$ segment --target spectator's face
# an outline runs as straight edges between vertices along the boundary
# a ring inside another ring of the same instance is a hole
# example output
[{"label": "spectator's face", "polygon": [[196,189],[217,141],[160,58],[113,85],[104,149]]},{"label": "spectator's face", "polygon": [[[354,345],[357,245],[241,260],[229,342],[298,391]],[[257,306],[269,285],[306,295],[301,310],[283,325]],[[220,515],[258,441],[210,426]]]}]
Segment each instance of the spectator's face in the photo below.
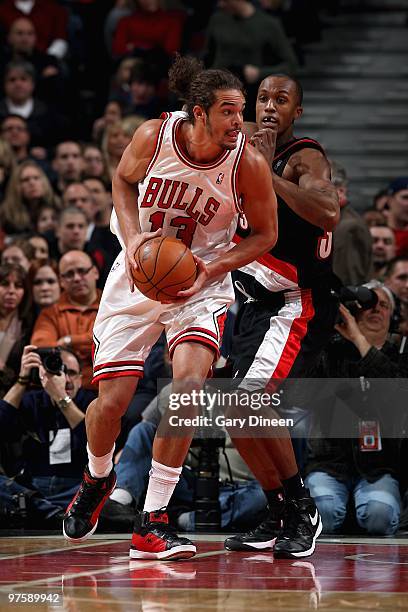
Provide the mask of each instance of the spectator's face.
[{"label": "spectator's face", "polygon": [[76,249],[81,250],[85,247],[87,230],[88,225],[84,215],[76,213],[69,213],[62,216],[57,232],[57,236],[59,240],[59,247],[62,253]]},{"label": "spectator's face", "polygon": [[106,190],[104,186],[99,180],[93,179],[86,179],[84,182],[85,184],[92,194],[93,199],[96,205],[98,212],[101,212],[111,207],[112,201],[111,194]]},{"label": "spectator's face", "polygon": [[64,255],[61,259],[59,265],[61,284],[62,287],[67,293],[71,299],[81,301],[95,293],[97,281],[99,277],[97,269],[92,263],[88,255],[82,252],[72,251]]},{"label": "spectator's face", "polygon": [[404,224],[408,224],[408,189],[400,190],[400,191],[389,197],[388,203],[389,205],[389,209],[391,213],[399,223]]},{"label": "spectator's face", "polygon": [[[111,102],[106,105],[104,115],[105,120],[107,125],[110,125],[121,119],[122,115],[120,107],[117,102]],[[130,77],[130,70],[129,75]]]},{"label": "spectator's face", "polygon": [[84,164],[81,150],[78,144],[74,142],[66,142],[60,144],[57,149],[57,153],[53,163],[54,170],[59,174],[62,179],[69,181],[79,181],[83,170]]},{"label": "spectator's face", "polygon": [[79,184],[72,184],[67,187],[63,195],[63,202],[65,207],[74,206],[78,208],[84,212],[89,222],[93,221],[97,212],[97,208],[90,192],[85,185]]},{"label": "spectator's face", "polygon": [[241,13],[240,12],[241,7],[242,3],[242,0],[218,0],[218,7],[224,11],[228,13],[233,15]]},{"label": "spectator's face", "polygon": [[391,275],[386,279],[385,283],[395,294],[404,304],[408,304],[408,261],[400,261],[395,264],[394,269]]},{"label": "spectator's face", "polygon": [[374,227],[370,227],[370,231],[372,238],[372,244],[373,262],[377,264],[384,264],[395,257],[395,239],[393,231],[387,227],[372,226]]},{"label": "spectator's face", "polygon": [[392,307],[386,293],[381,289],[376,289],[374,290],[378,297],[378,301],[375,307],[368,310],[363,310],[358,316],[358,326],[364,334],[364,330],[372,332],[382,332],[387,333],[389,328],[392,314]]},{"label": "spectator's face", "polygon": [[6,316],[18,308],[24,296],[24,286],[14,273],[12,273],[0,282],[0,314],[2,317]]},{"label": "spectator's face", "polygon": [[117,126],[112,126],[109,131],[109,135],[107,145],[107,150],[109,155],[115,158],[121,158],[125,149],[132,139],[126,135],[123,130],[121,126]]},{"label": "spectator's face", "polygon": [[103,161],[102,152],[96,147],[88,147],[84,153],[84,171],[87,176],[92,177],[101,177],[104,172],[104,165]]},{"label": "spectator's face", "polygon": [[81,386],[82,380],[82,376],[80,370],[79,364],[75,356],[65,351],[61,351],[61,358],[65,367],[66,383],[65,389],[68,396],[74,398],[78,392]]},{"label": "spectator's face", "polygon": [[150,12],[154,12],[158,10],[160,8],[160,4],[159,0],[138,0],[138,4],[140,9],[144,11]]},{"label": "spectator's face", "polygon": [[296,84],[290,79],[283,77],[274,77],[270,76],[263,80],[258,91],[256,106],[256,122],[259,129],[271,129],[277,131],[280,136],[292,126],[293,122],[301,116],[302,112],[302,108],[299,104]]},{"label": "spectator's face", "polygon": [[40,170],[33,166],[27,166],[21,171],[20,178],[20,186],[22,197],[27,200],[36,200],[44,196],[44,187],[43,178]]},{"label": "spectator's face", "polygon": [[30,267],[30,262],[20,247],[16,245],[12,245],[4,250],[2,254],[2,259],[1,257],[2,264],[12,263],[21,265],[27,272]]},{"label": "spectator's face", "polygon": [[7,97],[14,103],[20,105],[28,101],[32,96],[34,89],[34,84],[33,79],[20,68],[15,68],[10,70],[5,80],[5,92]]},{"label": "spectator's face", "polygon": [[130,85],[131,100],[132,104],[137,105],[145,105],[149,103],[154,97],[156,92],[153,84],[145,81],[133,81]]},{"label": "spectator's face", "polygon": [[43,237],[39,236],[34,236],[30,238],[29,237],[28,242],[34,247],[34,258],[37,260],[43,260],[49,258],[49,250],[47,241]]},{"label": "spectator's face", "polygon": [[53,304],[57,302],[60,296],[60,288],[58,278],[55,272],[50,266],[43,266],[38,269],[33,281],[33,301],[42,308]]},{"label": "spectator's face", "polygon": [[51,208],[43,208],[40,213],[38,218],[36,230],[40,233],[44,233],[50,230],[55,231],[57,227],[57,214],[55,210]]},{"label": "spectator's face", "polygon": [[3,121],[1,133],[3,138],[10,144],[12,148],[16,149],[28,146],[30,141],[30,135],[24,120],[17,117],[9,117]]},{"label": "spectator's face", "polygon": [[32,23],[27,19],[16,19],[13,23],[10,29],[8,40],[10,46],[16,51],[22,53],[31,53],[35,46],[36,42],[36,38],[35,29]]}]

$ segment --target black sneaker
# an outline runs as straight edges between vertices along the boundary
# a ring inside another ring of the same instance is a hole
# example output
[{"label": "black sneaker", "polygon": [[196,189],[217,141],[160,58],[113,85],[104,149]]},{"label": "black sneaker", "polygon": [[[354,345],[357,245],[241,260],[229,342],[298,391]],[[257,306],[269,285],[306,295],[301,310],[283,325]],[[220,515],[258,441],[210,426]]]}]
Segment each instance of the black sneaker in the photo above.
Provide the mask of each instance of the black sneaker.
[{"label": "black sneaker", "polygon": [[132,533],[135,515],[135,511],[133,503],[130,505],[124,505],[112,499],[108,498],[100,513],[99,520],[99,532],[115,532]]},{"label": "black sneaker", "polygon": [[136,515],[130,550],[130,558],[135,559],[170,559],[174,560],[179,559],[187,559],[193,557],[196,553],[196,548],[194,544],[186,538],[177,536],[174,528],[170,527],[168,523],[168,516],[166,510],[163,508],[159,510],[151,512],[137,512]]},{"label": "black sneaker", "polygon": [[277,538],[274,549],[274,558],[302,558],[312,555],[315,549],[316,540],[322,531],[322,524],[321,517],[313,499],[310,495],[308,489],[305,489],[306,493],[305,497],[298,499],[287,499],[283,519],[283,528]]},{"label": "black sneaker", "polygon": [[116,483],[116,475],[113,468],[107,478],[96,478],[92,477],[87,466],[85,469],[82,482],[78,491],[69,505],[66,511],[63,523],[63,534],[66,539],[73,542],[81,542],[94,533],[97,527],[99,515],[103,506],[115,487]]},{"label": "black sneaker", "polygon": [[278,534],[282,527],[282,515],[284,507],[284,502],[276,508],[267,507],[267,513],[265,519],[255,528],[247,533],[234,535],[226,539],[223,546],[228,550],[237,551],[268,550],[272,549]]}]

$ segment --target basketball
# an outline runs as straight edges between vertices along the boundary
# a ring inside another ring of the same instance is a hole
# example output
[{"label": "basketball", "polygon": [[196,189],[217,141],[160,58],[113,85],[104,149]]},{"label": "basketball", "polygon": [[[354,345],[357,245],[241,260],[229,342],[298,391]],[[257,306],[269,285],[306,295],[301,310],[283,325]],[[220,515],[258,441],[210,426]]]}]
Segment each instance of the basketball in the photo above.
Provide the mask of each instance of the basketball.
[{"label": "basketball", "polygon": [[157,237],[143,243],[135,253],[135,259],[139,269],[133,273],[134,283],[141,293],[150,299],[157,301],[161,301],[176,297],[179,291],[190,288],[196,279],[197,269],[191,250],[180,240],[170,237]]}]

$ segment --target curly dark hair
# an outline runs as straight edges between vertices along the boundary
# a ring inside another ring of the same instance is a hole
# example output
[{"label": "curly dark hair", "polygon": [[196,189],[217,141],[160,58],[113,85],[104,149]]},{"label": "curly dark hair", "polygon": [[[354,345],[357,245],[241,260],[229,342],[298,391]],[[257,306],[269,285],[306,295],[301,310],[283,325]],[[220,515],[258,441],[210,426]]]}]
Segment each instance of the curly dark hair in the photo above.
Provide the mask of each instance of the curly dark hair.
[{"label": "curly dark hair", "polygon": [[174,92],[185,105],[185,109],[188,114],[189,120],[194,123],[193,109],[195,105],[199,105],[208,113],[209,108],[214,104],[216,98],[214,93],[218,90],[234,89],[240,91],[245,95],[244,87],[240,79],[228,70],[210,69],[205,69],[203,63],[196,58],[177,54],[174,62],[169,71],[169,89]]}]

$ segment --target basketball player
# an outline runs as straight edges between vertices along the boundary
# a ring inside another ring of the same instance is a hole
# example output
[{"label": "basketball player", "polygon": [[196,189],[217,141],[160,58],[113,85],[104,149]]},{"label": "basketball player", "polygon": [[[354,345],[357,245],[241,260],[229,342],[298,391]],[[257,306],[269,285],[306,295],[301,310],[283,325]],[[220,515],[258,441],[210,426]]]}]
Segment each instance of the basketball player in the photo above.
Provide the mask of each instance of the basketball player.
[{"label": "basketball player", "polygon": [[[187,111],[167,114],[161,119],[147,121],[138,129],[123,156],[113,180],[114,211],[111,225],[123,248],[109,274],[94,327],[94,380],[99,381],[99,398],[88,408],[86,417],[89,462],[80,488],[67,510],[64,522],[64,536],[77,543],[95,531],[101,509],[115,486],[116,479],[112,463],[114,444],[120,429],[120,420],[135,392],[138,379],[143,373],[143,364],[152,346],[165,329],[178,394],[200,389],[219,350],[226,310],[234,298],[229,272],[252,261],[275,245],[277,234],[276,198],[273,190],[271,171],[262,154],[251,146],[245,146],[245,138],[242,133],[244,100],[241,82],[232,74],[219,70],[204,70],[196,59],[178,57],[169,72],[169,85],[185,103]],[[143,512],[137,514],[130,552],[131,558],[169,559],[192,557],[197,549],[187,538],[180,538],[169,528],[166,508],[176,485],[193,436],[192,432],[184,437],[156,437],[153,447],[152,468]],[[135,254],[141,243],[160,234],[167,236],[176,236],[192,249],[200,272],[192,288],[177,294],[184,301],[164,304],[147,299],[133,287],[132,269],[136,268]],[[237,246],[229,248],[242,205],[252,229],[251,235]]]},{"label": "basketball player", "polygon": [[[293,124],[302,114],[302,90],[298,81],[286,76],[268,76],[259,86],[256,107],[256,130],[250,142],[264,155],[273,171],[274,188],[278,198],[279,237],[275,247],[267,254],[241,269],[241,286],[248,298],[237,318],[238,326],[232,351],[234,377],[241,379],[240,387],[250,392],[262,383],[269,389],[274,389],[278,379],[310,376],[321,351],[333,332],[337,307],[329,295],[332,277],[331,268],[332,231],[340,217],[336,191],[330,180],[330,167],[320,144],[309,138],[296,139],[293,135]],[[234,550],[268,549],[274,545],[274,557],[305,557],[313,553],[316,539],[321,530],[321,521],[316,507],[298,472],[289,433],[286,429],[281,437],[263,439],[236,438],[233,442],[263,487],[268,503],[268,516],[262,524],[248,533],[230,537],[225,542],[226,548]],[[235,243],[249,233],[250,222],[241,216]]]}]

